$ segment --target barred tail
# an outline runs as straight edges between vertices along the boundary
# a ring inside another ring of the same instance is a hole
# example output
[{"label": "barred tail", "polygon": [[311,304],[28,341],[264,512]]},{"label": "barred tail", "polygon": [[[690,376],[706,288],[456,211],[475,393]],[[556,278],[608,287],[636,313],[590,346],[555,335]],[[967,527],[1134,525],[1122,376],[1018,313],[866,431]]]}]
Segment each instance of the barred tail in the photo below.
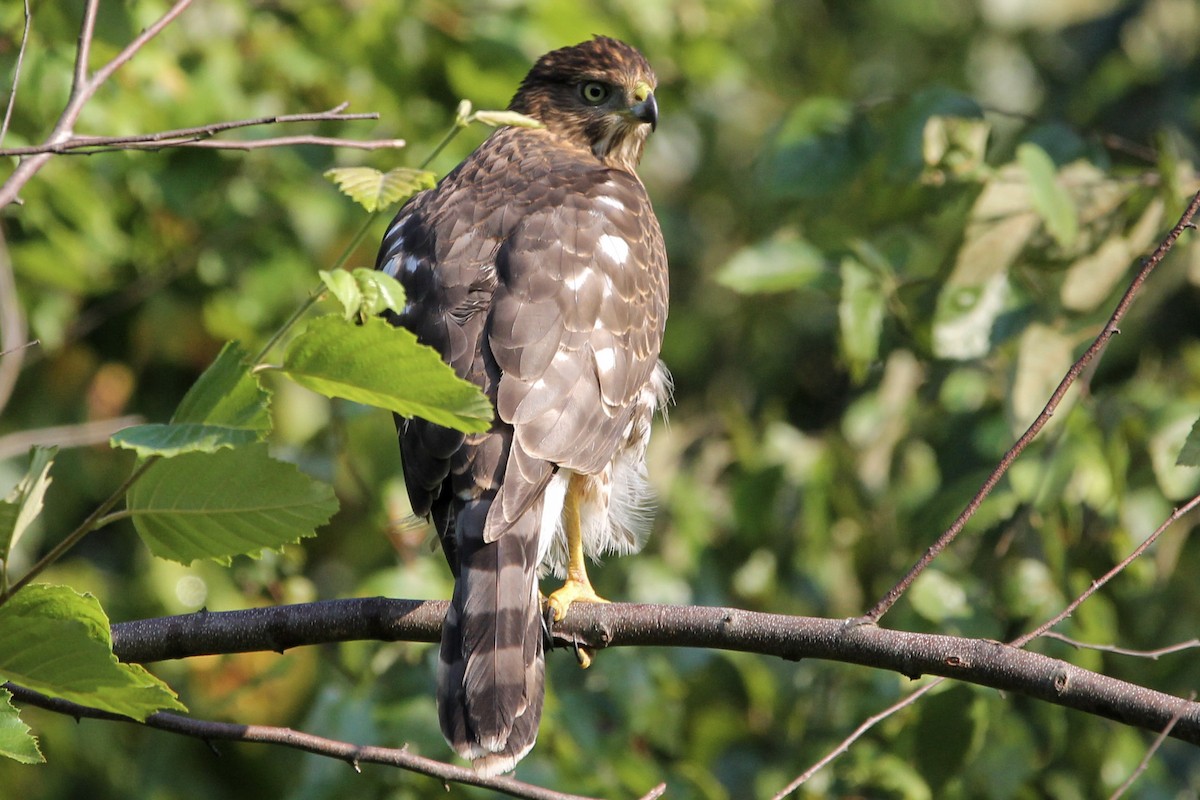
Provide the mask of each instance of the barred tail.
[{"label": "barred tail", "polygon": [[536,576],[540,502],[492,543],[484,543],[484,529],[490,498],[466,503],[456,516],[458,574],[452,601],[443,625],[438,676],[438,707],[442,731],[448,742],[463,757],[472,761],[479,774],[489,776],[509,771],[535,744],[544,695],[544,661],[542,624]]}]

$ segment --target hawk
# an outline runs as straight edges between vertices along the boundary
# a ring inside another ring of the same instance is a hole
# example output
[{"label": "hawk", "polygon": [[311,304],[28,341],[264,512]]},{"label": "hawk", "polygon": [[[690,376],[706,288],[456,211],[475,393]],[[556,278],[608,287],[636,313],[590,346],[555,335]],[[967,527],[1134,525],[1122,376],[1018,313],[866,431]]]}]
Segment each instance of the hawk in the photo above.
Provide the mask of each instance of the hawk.
[{"label": "hawk", "polygon": [[658,116],[655,73],[638,50],[612,38],[600,37],[541,56],[520,85],[508,108],[541,122],[541,128],[500,128],[434,188],[418,194],[401,209],[384,236],[375,266],[403,282],[408,304],[391,319],[437,350],[457,374],[482,388],[497,411],[489,431],[469,436],[419,419],[397,420],[404,475],[414,513],[432,519],[456,583],[442,632],[437,693],[440,724],[447,741],[483,775],[507,772],[534,746],[545,692],[543,622],[537,578],[548,572],[566,580],[548,599],[549,614],[559,621],[574,601],[604,602],[589,584],[584,558],[639,550],[649,526],[645,458],[652,415],[666,400],[671,380],[659,357],[668,306],[667,262],[660,228],[636,168]]}]

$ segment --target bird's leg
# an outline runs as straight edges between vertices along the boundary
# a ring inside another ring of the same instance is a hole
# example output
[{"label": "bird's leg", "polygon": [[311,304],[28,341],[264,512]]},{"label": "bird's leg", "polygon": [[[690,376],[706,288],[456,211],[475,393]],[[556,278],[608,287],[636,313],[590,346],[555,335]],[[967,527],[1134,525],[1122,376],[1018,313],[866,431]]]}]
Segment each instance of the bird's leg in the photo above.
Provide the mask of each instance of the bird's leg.
[{"label": "bird's leg", "polygon": [[569,481],[564,504],[565,525],[568,553],[567,576],[565,584],[549,596],[548,605],[554,621],[560,621],[565,617],[570,605],[575,601],[605,603],[609,602],[596,594],[587,575],[582,538],[582,527],[579,507],[587,478],[578,474],[573,474]]}]

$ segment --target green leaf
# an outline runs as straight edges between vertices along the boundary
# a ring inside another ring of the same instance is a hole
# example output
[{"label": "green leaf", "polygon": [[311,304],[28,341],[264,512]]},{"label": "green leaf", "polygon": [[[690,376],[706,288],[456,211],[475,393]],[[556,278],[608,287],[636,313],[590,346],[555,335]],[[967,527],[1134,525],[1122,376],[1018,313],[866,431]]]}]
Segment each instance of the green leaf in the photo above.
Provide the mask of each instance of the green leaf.
[{"label": "green leaf", "polygon": [[1177,466],[1194,467],[1200,467],[1200,418],[1193,425],[1182,447],[1176,462]]},{"label": "green leaf", "polygon": [[186,564],[205,557],[227,565],[233,555],[252,555],[315,535],[315,529],[331,518],[338,506],[331,487],[300,472],[295,466],[270,458],[265,444],[254,445],[209,453],[192,453],[154,463],[127,494],[127,509],[139,534],[156,556]]},{"label": "green leaf", "polygon": [[405,304],[405,291],[403,285],[394,278],[381,271],[365,268],[357,268],[351,272],[340,270],[318,272],[322,281],[342,306],[342,316],[349,321],[358,320],[381,313],[386,309],[399,313]]},{"label": "green leaf", "polygon": [[526,115],[507,110],[479,110],[469,117],[469,121],[476,121],[492,127],[509,126],[513,127],[536,128],[544,127],[540,121]]},{"label": "green leaf", "polygon": [[493,417],[492,405],[476,386],[459,378],[432,348],[420,344],[410,331],[392,326],[377,317],[368,318],[362,325],[354,325],[336,316],[328,315],[313,320],[302,334],[293,341],[285,357],[282,370],[297,383],[321,394],[384,408],[407,417],[421,417],[435,423],[467,432],[487,431]]},{"label": "green leaf", "polygon": [[152,456],[172,457],[191,452],[214,452],[219,449],[235,447],[257,441],[260,433],[253,430],[201,424],[186,423],[182,424],[146,424],[125,428],[110,437],[111,444],[116,447],[134,450],[141,459]]},{"label": "green leaf", "polygon": [[44,763],[45,760],[38,747],[37,739],[31,733],[31,729],[20,719],[18,711],[11,703],[12,693],[0,686],[0,755],[25,764]]},{"label": "green leaf", "polygon": [[741,250],[732,257],[725,267],[720,270],[715,278],[719,283],[740,293],[760,293],[789,291],[812,284],[826,274],[826,263],[821,251],[809,243],[793,236],[785,235],[771,239]]},{"label": "green leaf", "polygon": [[217,358],[201,376],[184,397],[172,418],[172,424],[199,423],[256,431],[262,439],[270,430],[271,423],[269,411],[270,393],[261,386],[257,377],[252,373],[248,355],[235,341],[226,344]]},{"label": "green leaf", "polygon": [[341,191],[370,212],[385,208],[404,199],[424,189],[430,188],[436,184],[436,174],[431,171],[400,167],[383,173],[376,169],[366,167],[332,168],[323,175],[336,183]]},{"label": "green leaf", "polygon": [[1063,247],[1070,247],[1078,234],[1078,218],[1075,206],[1070,195],[1057,179],[1056,167],[1048,154],[1038,146],[1028,142],[1020,145],[1017,150],[1017,160],[1025,172],[1029,182],[1033,207],[1037,211],[1050,235]]},{"label": "green leaf", "polygon": [[878,359],[879,343],[884,317],[885,298],[878,274],[855,258],[847,257],[842,260],[840,267],[842,287],[838,310],[842,354],[848,365],[853,379],[860,383],[864,380],[871,366]]},{"label": "green leaf", "polygon": [[34,447],[32,453],[30,465],[25,475],[12,490],[6,499],[0,502],[0,561],[7,561],[12,548],[43,508],[44,495],[51,481],[48,473],[58,448]]},{"label": "green leaf", "polygon": [[358,284],[353,275],[344,270],[339,269],[334,271],[320,270],[318,273],[321,280],[336,300],[341,304],[343,317],[348,320],[354,320],[357,316],[362,305],[363,298]]},{"label": "green leaf", "polygon": [[46,695],[142,720],[158,710],[185,710],[170,688],[139,666],[122,664],[113,656],[109,620],[94,597],[77,593],[68,587],[36,584],[15,593],[0,609],[0,678]]}]

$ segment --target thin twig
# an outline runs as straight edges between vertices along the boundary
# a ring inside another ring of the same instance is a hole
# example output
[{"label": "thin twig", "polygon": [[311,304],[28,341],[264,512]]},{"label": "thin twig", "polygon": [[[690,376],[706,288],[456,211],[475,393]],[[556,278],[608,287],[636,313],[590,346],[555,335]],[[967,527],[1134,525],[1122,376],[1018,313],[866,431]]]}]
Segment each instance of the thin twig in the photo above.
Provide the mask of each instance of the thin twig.
[{"label": "thin twig", "polygon": [[0,145],[2,145],[8,130],[15,105],[15,101],[23,63],[28,43],[31,24],[31,13],[29,0],[23,0],[23,7],[24,19],[21,43],[19,47],[14,69],[12,84],[3,119],[0,123]]},{"label": "thin twig", "polygon": [[1120,331],[1118,327],[1149,275],[1165,257],[1185,230],[1192,228],[1192,220],[1200,210],[1200,191],[1192,199],[1179,220],[1137,272],[1106,324],[1085,352],[1070,368],[1038,416],[1025,432],[1006,453],[978,491],[948,529],[943,532],[899,582],[890,589],[862,619],[869,623],[877,623],[937,556],[953,542],[1015,460],[1020,456],[1051,418],[1065,395],[1089,363],[1103,351],[1112,337]]},{"label": "thin twig", "polygon": [[1054,631],[1045,631],[1040,635],[1044,638],[1054,639],[1067,644],[1077,649],[1083,649],[1104,652],[1118,655],[1155,660],[1165,656],[1193,649],[1200,648],[1200,639],[1193,639],[1165,647],[1152,650],[1140,650],[1083,642]]},{"label": "thin twig", "polygon": [[94,445],[104,443],[116,432],[127,427],[144,423],[144,418],[138,415],[130,415],[120,417],[20,431],[0,437],[0,460],[27,453],[32,446],[55,446],[61,449]]},{"label": "thin twig", "polygon": [[1144,553],[1166,530],[1183,516],[1200,504],[1200,494],[1181,506],[1175,509],[1157,529],[1140,544],[1124,559],[1098,579],[1093,580],[1090,586],[1070,603],[1058,614],[1035,629],[1010,642],[1012,647],[1022,647],[1030,641],[1045,633],[1072,614],[1081,604]]},{"label": "thin twig", "polygon": [[397,149],[405,147],[407,143],[402,139],[360,140],[312,135],[298,135],[250,140],[212,140],[201,139],[168,141],[160,143],[144,143],[88,149],[74,149],[66,155],[88,155],[126,150],[157,151],[169,148],[184,148],[235,151],[250,151],[269,148],[304,146],[337,147],[370,151],[384,149]]},{"label": "thin twig", "polygon": [[[225,131],[260,126],[302,122],[355,121],[380,119],[378,113],[341,113],[347,104],[343,103],[328,111],[280,115],[221,122],[187,128],[124,136],[72,136],[64,140],[28,146],[0,149],[0,156],[25,156],[49,153],[64,154],[79,150],[90,152],[127,149],[149,149],[153,146],[197,146],[197,142],[203,141]],[[381,140],[395,147],[398,140]],[[344,140],[332,139],[338,143]]]},{"label": "thin twig", "polygon": [[[361,764],[368,763],[397,767],[446,782],[484,787],[514,797],[532,800],[590,800],[580,796],[561,793],[507,777],[482,778],[471,769],[441,762],[414,754],[406,748],[389,748],[359,745],[327,738],[283,727],[229,723],[201,720],[173,713],[159,712],[148,716],[143,724],[149,727],[199,739],[206,742],[221,741],[274,744],[343,761],[359,772]],[[8,682],[4,686],[20,702],[74,717],[137,723],[128,717],[45,696]]]},{"label": "thin twig", "polygon": [[944,682],[946,678],[938,678],[925,685],[895,704],[870,717],[861,724],[832,750],[802,773],[790,783],[773,796],[770,800],[781,800],[789,795],[835,759],[848,750],[850,746],[875,725],[914,703],[934,688]]},{"label": "thin twig", "polygon": [[[1131,774],[1110,796],[1109,800],[1118,800],[1136,781],[1148,767],[1151,760],[1155,754],[1161,747],[1168,737],[1172,728],[1177,724],[1185,708],[1185,704],[1182,700],[1176,713],[1155,739],[1139,764]],[[1195,700],[1196,692],[1191,692],[1186,702],[1191,702]]]},{"label": "thin twig", "polygon": [[[193,0],[177,0],[166,13],[144,31],[106,65],[89,77],[87,71],[98,0],[88,0],[79,36],[73,82],[70,96],[64,109],[51,132],[46,138],[47,143],[61,142],[73,137],[73,128],[87,103],[106,80],[121,66],[129,60],[151,39],[183,12]],[[52,153],[42,152],[22,160],[0,187],[0,209],[17,201],[20,190],[52,157]]]}]

